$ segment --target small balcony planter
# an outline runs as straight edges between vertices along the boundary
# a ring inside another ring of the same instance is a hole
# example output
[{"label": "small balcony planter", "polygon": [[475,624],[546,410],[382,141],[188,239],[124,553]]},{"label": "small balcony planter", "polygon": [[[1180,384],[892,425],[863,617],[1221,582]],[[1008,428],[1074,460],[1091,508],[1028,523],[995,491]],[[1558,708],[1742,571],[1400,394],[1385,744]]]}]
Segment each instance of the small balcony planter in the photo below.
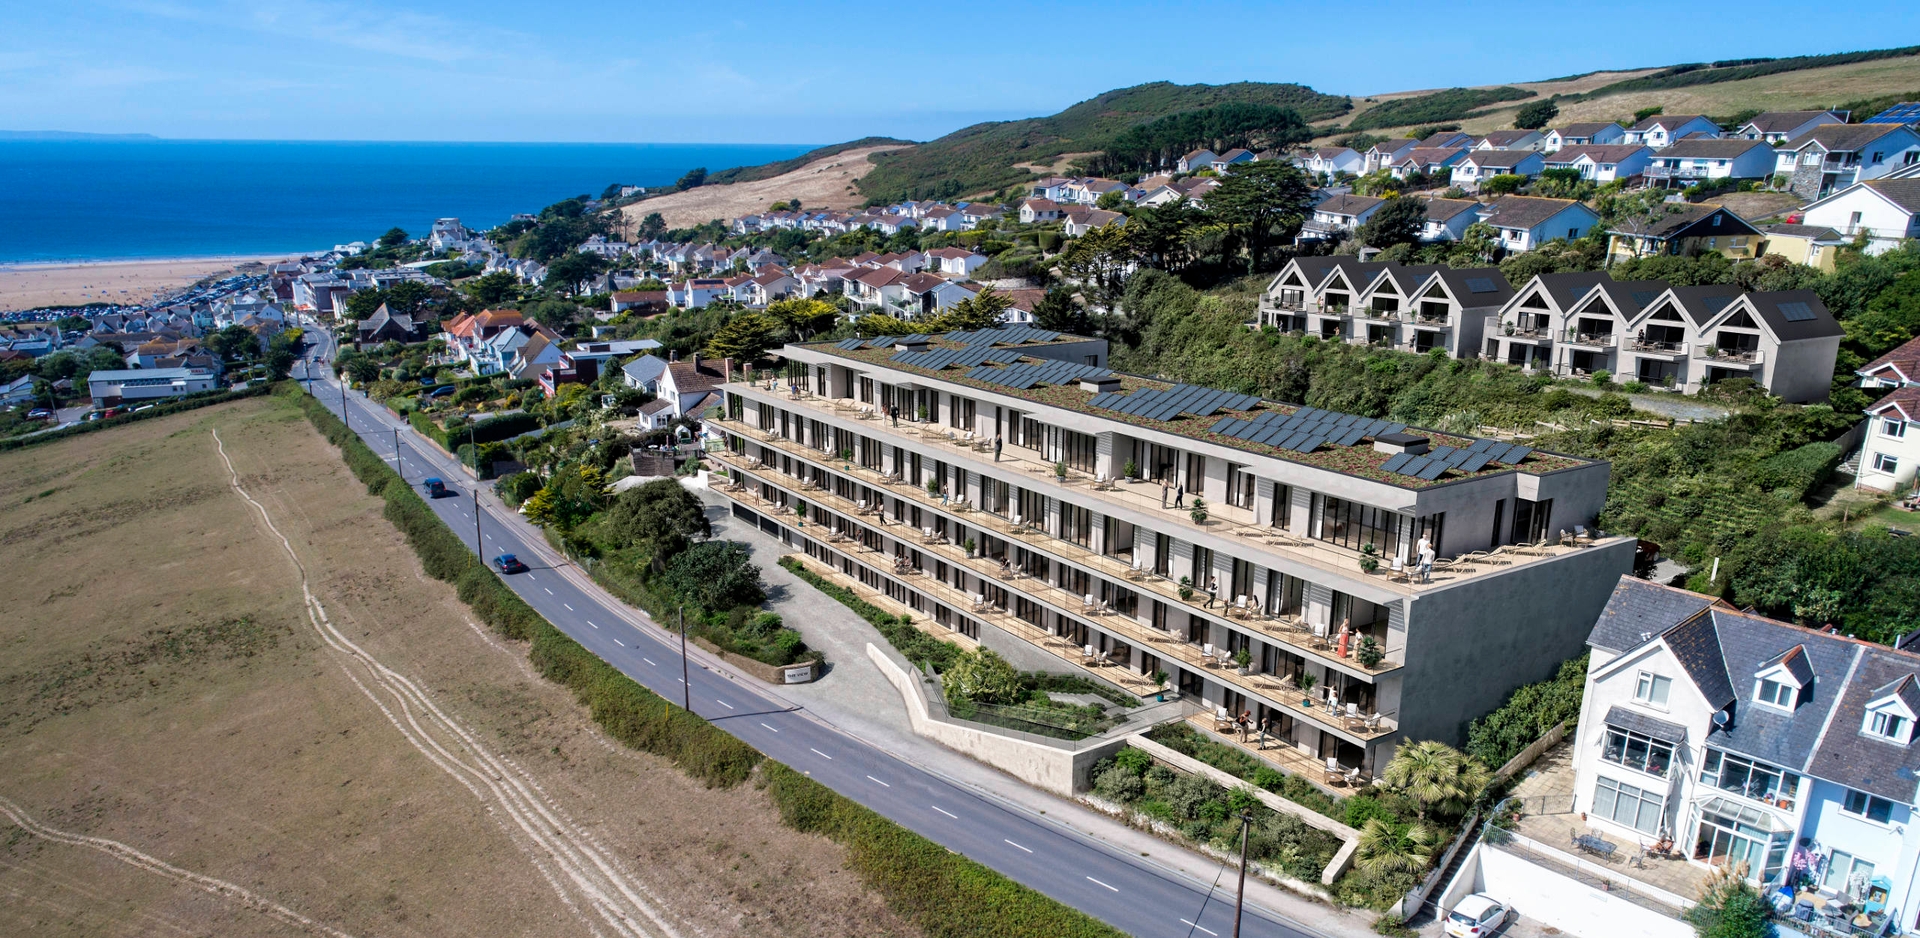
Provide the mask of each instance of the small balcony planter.
[{"label": "small balcony planter", "polygon": [[1207,522],[1209,515],[1208,509],[1203,499],[1195,498],[1189,513],[1190,519],[1197,525],[1203,525]]},{"label": "small balcony planter", "polygon": [[1194,594],[1191,577],[1183,576],[1179,580],[1177,593],[1182,601],[1191,601]]},{"label": "small balcony planter", "polygon": [[1157,670],[1151,675],[1151,679],[1156,687],[1156,701],[1163,702],[1166,700],[1168,675],[1165,670]]},{"label": "small balcony planter", "polygon": [[1123,476],[1128,483],[1138,482],[1139,474],[1138,464],[1132,460],[1128,460],[1125,465],[1123,471]]},{"label": "small balcony planter", "polygon": [[1301,706],[1305,708],[1313,708],[1314,701],[1311,693],[1313,686],[1317,683],[1317,679],[1309,673],[1302,671],[1295,677],[1295,683],[1302,695],[1301,700]]},{"label": "small balcony planter", "polygon": [[1062,462],[1056,462],[1053,468],[1054,475],[1058,481],[1064,482],[1067,478],[1068,472],[1066,465]]},{"label": "small balcony planter", "polygon": [[963,545],[968,559],[974,559],[976,553],[977,545],[974,539],[968,538]]},{"label": "small balcony planter", "polygon": [[1250,665],[1251,661],[1251,655],[1248,649],[1242,648],[1234,654],[1234,661],[1236,665],[1238,674],[1242,676],[1250,675],[1251,671]]},{"label": "small balcony planter", "polygon": [[1370,670],[1378,666],[1384,658],[1384,650],[1379,643],[1371,636],[1363,636],[1355,653],[1356,660],[1365,668]]},{"label": "small balcony planter", "polygon": [[1364,573],[1373,574],[1379,569],[1380,563],[1378,555],[1378,549],[1372,542],[1362,546],[1359,561],[1359,567]]}]

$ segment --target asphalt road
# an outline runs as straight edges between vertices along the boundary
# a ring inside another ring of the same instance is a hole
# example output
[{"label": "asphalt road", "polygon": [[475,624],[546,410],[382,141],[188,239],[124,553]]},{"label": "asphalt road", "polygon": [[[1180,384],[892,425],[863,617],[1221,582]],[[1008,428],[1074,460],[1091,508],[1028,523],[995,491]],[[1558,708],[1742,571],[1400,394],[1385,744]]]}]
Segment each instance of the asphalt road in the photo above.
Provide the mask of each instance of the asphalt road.
[{"label": "asphalt road", "polygon": [[[482,557],[513,553],[532,569],[503,579],[524,599],[561,630],[647,688],[675,702],[689,697],[692,710],[768,755],[939,844],[1140,938],[1224,938],[1233,934],[1233,873],[1228,871],[1214,888],[1120,852],[1101,842],[947,781],[841,732],[807,711],[782,701],[749,680],[737,681],[703,667],[697,650],[683,670],[677,636],[605,593],[553,551],[516,516],[512,522],[470,490],[464,471],[386,409],[350,392],[344,398],[350,425],[372,449],[392,462],[398,445],[399,466],[410,483],[433,475],[448,481],[454,496],[429,500],[436,513],[471,546],[475,544],[476,512]],[[1249,905],[1241,925],[1242,935],[1306,938],[1314,933]],[[344,397],[327,368],[313,367],[314,395],[339,415]],[[304,380],[308,363],[301,363],[293,377]]]}]

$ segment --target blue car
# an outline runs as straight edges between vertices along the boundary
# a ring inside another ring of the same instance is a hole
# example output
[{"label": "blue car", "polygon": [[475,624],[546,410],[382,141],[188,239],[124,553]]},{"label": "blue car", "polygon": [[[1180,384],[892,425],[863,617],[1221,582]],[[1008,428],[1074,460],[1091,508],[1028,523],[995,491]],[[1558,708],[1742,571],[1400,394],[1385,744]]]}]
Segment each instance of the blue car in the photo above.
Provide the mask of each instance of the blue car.
[{"label": "blue car", "polygon": [[529,568],[513,554],[502,554],[493,559],[494,566],[504,575],[509,575],[527,571]]}]

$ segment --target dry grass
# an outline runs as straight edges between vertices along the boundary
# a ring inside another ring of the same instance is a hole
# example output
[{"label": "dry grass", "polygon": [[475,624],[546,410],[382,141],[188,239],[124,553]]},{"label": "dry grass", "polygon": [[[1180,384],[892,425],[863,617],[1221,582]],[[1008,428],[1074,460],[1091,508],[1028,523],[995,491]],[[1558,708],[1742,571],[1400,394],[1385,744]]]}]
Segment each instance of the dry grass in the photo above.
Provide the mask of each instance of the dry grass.
[{"label": "dry grass", "polygon": [[648,199],[622,210],[631,225],[648,213],[659,212],[669,227],[690,227],[715,219],[725,220],[765,210],[773,203],[799,197],[805,207],[842,209],[857,206],[865,200],[853,184],[873,167],[868,158],[872,154],[910,148],[906,145],[887,145],[849,150],[814,162],[788,173],[758,181],[709,186]]},{"label": "dry grass", "polygon": [[[0,795],[49,828],[117,841],[182,869],[226,881],[346,935],[567,935],[611,932],[541,875],[546,859],[507,823],[499,804],[484,801],[421,755],[360,686],[379,686],[323,640],[304,612],[296,567],[228,482],[211,433],[217,428],[243,484],[291,543],[333,625],[373,657],[411,680],[473,740],[465,749],[439,728],[429,734],[470,758],[485,750],[537,784],[576,842],[593,843],[675,931],[687,935],[831,935],[911,932],[846,870],[838,846],[784,829],[761,791],[705,789],[655,759],[612,745],[565,692],[537,678],[519,649],[481,632],[445,585],[428,579],[372,499],[301,416],[269,399],[183,414],[0,457],[0,532],[13,562],[0,596]],[[288,935],[306,933],[281,918],[92,849],[32,835],[0,818],[0,935]]]}]

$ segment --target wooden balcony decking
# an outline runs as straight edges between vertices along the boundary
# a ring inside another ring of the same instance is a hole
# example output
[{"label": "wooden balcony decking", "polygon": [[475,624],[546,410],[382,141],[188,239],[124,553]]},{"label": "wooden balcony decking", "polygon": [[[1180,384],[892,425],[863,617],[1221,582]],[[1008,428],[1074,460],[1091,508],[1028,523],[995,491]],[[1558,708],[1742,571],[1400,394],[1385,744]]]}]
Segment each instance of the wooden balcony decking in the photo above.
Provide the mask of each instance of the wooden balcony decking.
[{"label": "wooden balcony decking", "polygon": [[1263,744],[1257,731],[1249,733],[1246,741],[1242,742],[1237,732],[1223,732],[1216,730],[1214,717],[1205,713],[1195,713],[1186,717],[1186,722],[1211,741],[1231,746],[1251,755],[1283,773],[1299,776],[1328,794],[1337,797],[1355,794],[1371,780],[1349,788],[1344,779],[1338,783],[1329,783],[1325,769],[1325,760],[1302,751],[1293,743],[1269,736]]},{"label": "wooden balcony decking", "polygon": [[[737,456],[723,461],[754,480],[774,485],[793,499],[850,516],[850,525],[865,521],[907,549],[931,555],[1108,634],[1148,654],[1178,662],[1240,692],[1251,693],[1272,706],[1358,744],[1395,732],[1397,723],[1390,715],[1379,717],[1372,728],[1326,712],[1321,704],[1301,706],[1302,693],[1278,676],[1256,672],[1242,675],[1222,655],[1208,656],[1200,646],[1121,614],[1086,606],[1083,598],[1017,570],[1009,574],[988,557],[967,557],[964,550],[941,539],[930,543],[921,531],[874,516],[859,516],[857,505],[826,491],[801,491],[791,478],[765,469],[748,469]],[[1003,630],[1072,663],[1088,665],[1083,648],[997,607],[977,605],[975,595],[917,570],[887,574],[881,564],[893,555],[840,533],[837,520],[823,531],[817,522],[806,525],[786,507],[764,501],[755,494],[720,488],[716,491],[794,530],[898,580],[904,585]],[[831,579],[890,612],[909,614],[923,631],[941,638],[967,638],[932,621],[930,617],[833,569]],[[1154,693],[1155,686],[1126,666],[1102,667],[1101,676],[1136,694]],[[1257,627],[1266,640],[1312,642],[1299,637],[1281,638],[1294,625],[1278,621],[1237,623],[1243,628]],[[828,576],[825,564],[807,556],[809,568]],[[1332,649],[1313,650],[1316,660],[1325,659]]]}]

